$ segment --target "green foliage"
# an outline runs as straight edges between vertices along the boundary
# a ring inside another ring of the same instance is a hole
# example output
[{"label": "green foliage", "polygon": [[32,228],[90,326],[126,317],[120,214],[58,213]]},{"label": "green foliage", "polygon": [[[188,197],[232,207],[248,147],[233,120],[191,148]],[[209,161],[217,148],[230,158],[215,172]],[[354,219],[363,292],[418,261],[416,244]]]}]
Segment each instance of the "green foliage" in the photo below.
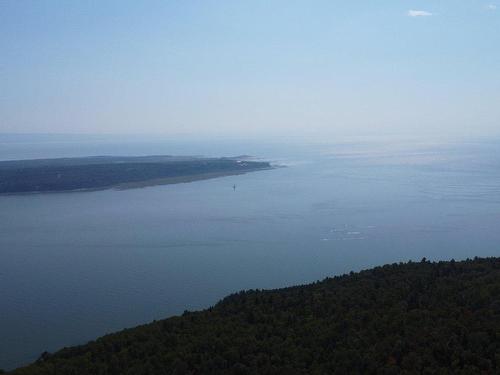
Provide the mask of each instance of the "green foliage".
[{"label": "green foliage", "polygon": [[213,307],[200,312],[186,312],[182,315],[106,336],[82,346],[64,349],[54,354],[44,353],[36,363],[13,372],[17,375],[70,374],[223,374],[408,374],[491,374],[500,373],[500,258],[432,263],[424,259],[418,263],[394,264],[324,280],[313,284],[277,290],[240,292],[227,297]]},{"label": "green foliage", "polygon": [[271,165],[267,162],[246,161],[224,158],[193,158],[186,160],[164,157],[128,157],[124,158],[104,157],[56,159],[40,159],[24,161],[0,161],[0,194],[9,193],[45,192],[52,191],[66,191],[86,189],[101,189],[135,183],[153,181],[162,179],[185,178],[208,175],[237,174],[262,169],[269,169]]}]

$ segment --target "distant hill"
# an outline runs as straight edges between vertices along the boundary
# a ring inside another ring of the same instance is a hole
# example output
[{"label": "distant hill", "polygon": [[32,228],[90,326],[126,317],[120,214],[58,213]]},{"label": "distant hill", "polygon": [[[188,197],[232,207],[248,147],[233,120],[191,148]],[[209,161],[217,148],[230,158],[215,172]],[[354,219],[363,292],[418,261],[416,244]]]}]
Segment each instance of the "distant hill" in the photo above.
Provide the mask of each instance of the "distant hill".
[{"label": "distant hill", "polygon": [[276,290],[241,292],[227,297],[213,307],[199,312],[186,312],[182,315],[106,336],[82,346],[64,349],[54,354],[44,353],[36,363],[12,373],[16,375],[76,374],[287,374],[500,374],[500,258],[432,263],[424,260],[417,263],[393,264],[347,275],[330,278],[312,284]]},{"label": "distant hill", "polygon": [[93,157],[48,159],[4,161],[0,163],[0,194],[32,193],[37,192],[56,192],[86,190],[95,190],[111,188],[128,188],[152,185],[179,183],[244,173],[271,168],[270,163],[227,158],[211,158],[189,157],[158,156],[126,157],[97,156]]}]

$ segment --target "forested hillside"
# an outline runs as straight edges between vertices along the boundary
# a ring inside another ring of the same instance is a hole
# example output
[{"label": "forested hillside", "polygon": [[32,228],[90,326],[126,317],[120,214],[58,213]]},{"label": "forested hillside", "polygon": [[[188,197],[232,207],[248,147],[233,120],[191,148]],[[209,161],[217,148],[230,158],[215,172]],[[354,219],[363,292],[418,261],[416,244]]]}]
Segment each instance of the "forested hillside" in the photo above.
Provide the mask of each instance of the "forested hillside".
[{"label": "forested hillside", "polygon": [[43,354],[34,365],[12,372],[17,375],[68,374],[293,374],[492,374],[500,372],[500,258],[432,263],[427,261],[388,265],[347,275],[330,278],[312,284],[277,290],[241,292],[227,297],[212,308],[199,312],[186,312],[182,315],[106,336],[82,346],[64,349],[54,354]]}]

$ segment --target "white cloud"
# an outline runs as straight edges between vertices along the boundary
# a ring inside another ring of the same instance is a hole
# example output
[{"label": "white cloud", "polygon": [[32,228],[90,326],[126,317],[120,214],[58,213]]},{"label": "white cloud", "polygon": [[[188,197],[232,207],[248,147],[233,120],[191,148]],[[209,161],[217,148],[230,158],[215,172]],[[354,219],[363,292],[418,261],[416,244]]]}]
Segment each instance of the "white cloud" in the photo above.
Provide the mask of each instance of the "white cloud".
[{"label": "white cloud", "polygon": [[409,10],[408,12],[408,16],[413,17],[420,17],[431,16],[434,14],[432,13],[427,11],[419,10]]},{"label": "white cloud", "polygon": [[494,4],[490,4],[486,7],[490,10],[496,10],[497,8],[498,7]]}]

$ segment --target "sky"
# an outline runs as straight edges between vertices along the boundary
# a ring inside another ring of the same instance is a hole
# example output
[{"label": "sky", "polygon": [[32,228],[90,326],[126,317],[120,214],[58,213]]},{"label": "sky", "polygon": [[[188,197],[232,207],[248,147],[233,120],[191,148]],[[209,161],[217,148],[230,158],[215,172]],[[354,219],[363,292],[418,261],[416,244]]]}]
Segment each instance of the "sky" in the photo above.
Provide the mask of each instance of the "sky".
[{"label": "sky", "polygon": [[397,1],[276,0],[132,1],[100,1],[0,0],[0,133],[162,134],[166,135],[295,136],[327,137],[337,135],[421,134],[500,135],[500,2],[467,0]]}]

